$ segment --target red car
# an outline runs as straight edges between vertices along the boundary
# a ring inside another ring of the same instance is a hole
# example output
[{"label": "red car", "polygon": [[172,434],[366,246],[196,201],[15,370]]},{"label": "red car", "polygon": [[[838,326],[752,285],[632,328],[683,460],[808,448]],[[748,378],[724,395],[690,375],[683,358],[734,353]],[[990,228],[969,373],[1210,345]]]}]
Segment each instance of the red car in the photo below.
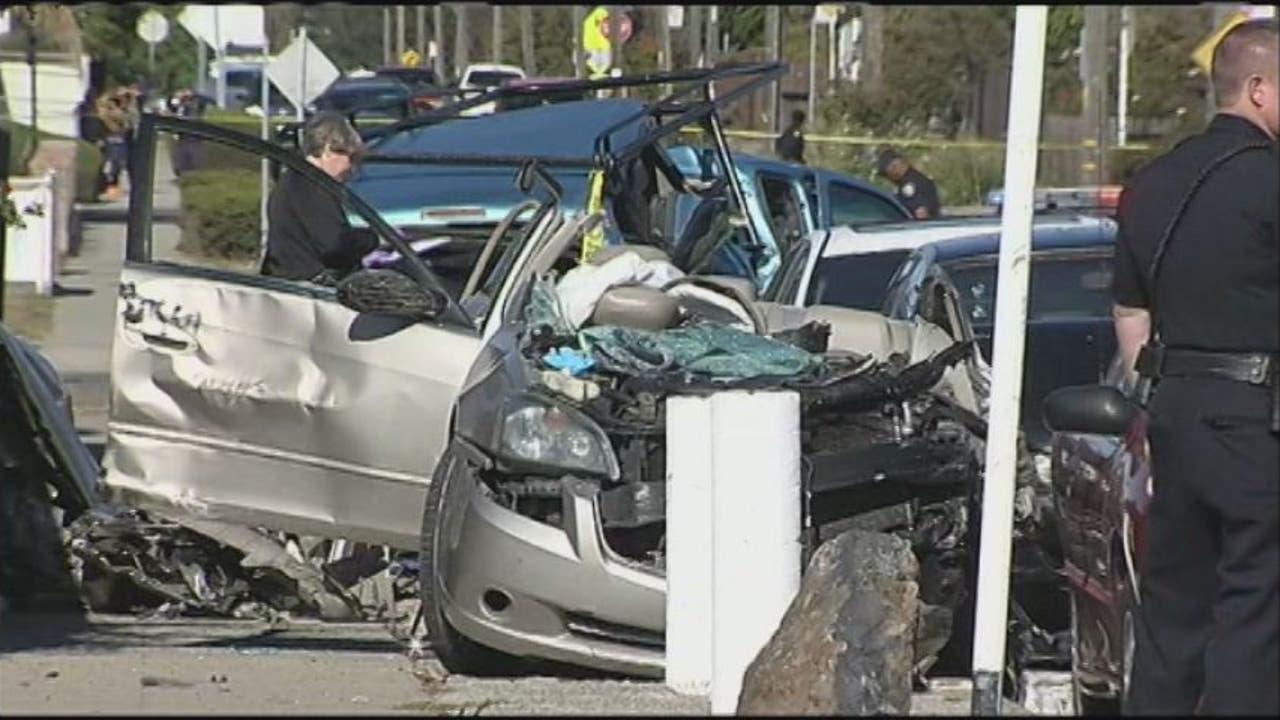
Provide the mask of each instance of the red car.
[{"label": "red car", "polygon": [[1133,617],[1137,606],[1144,521],[1151,498],[1151,479],[1147,439],[1147,413],[1137,401],[1147,382],[1126,377],[1118,352],[1100,385],[1064,387],[1048,395],[1043,404],[1045,424],[1051,429],[1051,484],[1066,575],[1071,598],[1072,670],[1077,712],[1083,715],[1116,714],[1125,700],[1133,654]]}]

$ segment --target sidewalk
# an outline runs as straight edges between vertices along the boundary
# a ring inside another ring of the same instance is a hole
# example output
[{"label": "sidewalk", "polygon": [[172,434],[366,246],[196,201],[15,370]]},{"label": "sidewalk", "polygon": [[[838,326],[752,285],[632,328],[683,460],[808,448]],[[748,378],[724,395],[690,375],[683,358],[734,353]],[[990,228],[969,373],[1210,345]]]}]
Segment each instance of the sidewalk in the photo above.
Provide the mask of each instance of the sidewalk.
[{"label": "sidewalk", "polygon": [[[105,432],[109,404],[111,345],[114,328],[119,276],[124,259],[128,202],[78,206],[75,211],[81,214],[83,238],[78,255],[66,257],[55,285],[52,323],[48,333],[37,345],[59,371],[72,395],[77,425],[89,444],[100,443]],[[162,217],[177,217],[180,205],[178,190],[166,153],[156,153],[155,208]],[[177,228],[163,225],[156,228],[156,242],[176,242]]]}]

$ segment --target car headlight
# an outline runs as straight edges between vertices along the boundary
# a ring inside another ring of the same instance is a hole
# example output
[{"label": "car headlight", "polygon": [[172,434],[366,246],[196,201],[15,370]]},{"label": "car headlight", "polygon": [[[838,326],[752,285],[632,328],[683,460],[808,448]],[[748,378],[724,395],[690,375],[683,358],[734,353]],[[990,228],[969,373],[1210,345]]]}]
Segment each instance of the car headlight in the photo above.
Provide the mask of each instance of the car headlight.
[{"label": "car headlight", "polygon": [[534,396],[519,396],[508,401],[504,410],[499,441],[500,453],[510,459],[538,465],[605,476],[615,480],[621,473],[608,438],[591,419],[575,409]]}]

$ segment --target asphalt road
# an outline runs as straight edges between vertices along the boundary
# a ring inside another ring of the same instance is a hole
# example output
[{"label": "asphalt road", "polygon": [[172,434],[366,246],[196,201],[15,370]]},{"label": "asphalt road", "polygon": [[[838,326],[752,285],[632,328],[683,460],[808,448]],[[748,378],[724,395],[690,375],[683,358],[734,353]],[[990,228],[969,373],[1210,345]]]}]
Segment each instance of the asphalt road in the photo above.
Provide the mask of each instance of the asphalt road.
[{"label": "asphalt road", "polygon": [[334,623],[300,620],[276,629],[262,622],[187,619],[147,621],[128,616],[50,616],[10,614],[0,617],[0,713],[7,714],[348,714],[629,714],[696,715],[709,713],[709,704],[701,698],[681,697],[656,682],[529,677],[510,680],[444,676],[431,658],[410,661],[378,624]]}]

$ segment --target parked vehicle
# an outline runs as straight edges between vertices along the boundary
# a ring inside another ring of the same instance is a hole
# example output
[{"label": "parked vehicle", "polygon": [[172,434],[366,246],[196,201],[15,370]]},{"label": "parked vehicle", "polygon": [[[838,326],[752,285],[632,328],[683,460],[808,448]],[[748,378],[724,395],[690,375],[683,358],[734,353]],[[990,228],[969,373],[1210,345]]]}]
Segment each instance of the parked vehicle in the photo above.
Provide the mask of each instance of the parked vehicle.
[{"label": "parked vehicle", "polygon": [[413,114],[412,93],[408,86],[398,80],[387,77],[374,76],[370,77],[339,77],[309,104],[308,112],[335,111],[348,116],[354,122],[363,119],[401,120]]},{"label": "parked vehicle", "polygon": [[[518,66],[492,63],[476,63],[467,66],[460,75],[457,87],[463,93],[462,97],[468,97],[467,91],[482,93],[493,90],[509,80],[526,78],[526,72]],[[476,116],[489,114],[495,112],[495,103],[490,102],[466,109],[461,113],[465,116]]]},{"label": "parked vehicle", "polygon": [[400,81],[408,87],[411,93],[410,102],[415,111],[437,110],[455,99],[457,91],[442,84],[431,67],[415,66],[383,66],[374,71],[375,76],[388,78]]},{"label": "parked vehicle", "polygon": [[1134,625],[1142,568],[1143,529],[1151,500],[1152,484],[1147,436],[1148,416],[1138,400],[1147,381],[1125,374],[1122,357],[1117,352],[1101,384],[1066,387],[1049,394],[1043,405],[1044,420],[1051,429],[1052,487],[1060,539],[1071,600],[1072,634],[1072,677],[1078,715],[1118,715],[1127,692],[1133,659]]},{"label": "parked vehicle", "polygon": [[[1058,188],[1037,188],[1034,192],[1034,211],[1043,213],[1062,212],[1079,214],[1086,213],[1114,217],[1122,188],[1121,186],[1106,185]],[[989,192],[986,197],[986,204],[998,215],[1001,211],[1004,194],[1003,189],[996,189]]]},{"label": "parked vehicle", "polygon": [[[454,156],[459,162],[434,166],[369,162],[349,182],[350,187],[384,215],[390,223],[412,237],[426,237],[444,230],[472,232],[477,243],[506,214],[525,199],[507,180],[514,159],[526,152],[529,138],[540,138],[540,155],[556,160],[546,168],[563,188],[562,207],[569,214],[585,213],[592,200],[589,186],[594,172],[605,175],[598,199],[608,214],[607,233],[643,233],[643,211],[631,210],[628,217],[619,218],[620,205],[649,206],[647,226],[672,255],[694,251],[686,243],[690,222],[705,223],[718,207],[729,207],[737,191],[719,168],[715,149],[670,143],[670,137],[656,141],[623,167],[604,172],[596,160],[599,143],[624,144],[655,122],[662,104],[620,98],[564,102],[458,121],[425,117],[388,128],[368,142],[368,158]],[[821,219],[858,217],[868,221],[902,220],[910,216],[890,194],[854,178],[734,153],[735,178],[756,235],[718,248],[708,271],[747,279],[758,291],[769,285],[788,243],[820,226]],[[658,187],[659,177],[677,188],[690,180],[710,189],[706,192],[677,194],[669,204],[644,198]],[[508,88],[495,91],[496,103],[509,96],[522,97],[533,90]],[[542,88],[537,95],[562,93],[563,89]],[[656,80],[640,77],[634,84],[657,84]]]},{"label": "parked vehicle", "polygon": [[[1117,223],[1109,219],[1084,216],[1036,217],[1033,227],[1021,418],[1029,449],[1036,455],[1040,476],[1047,483],[1049,432],[1043,423],[1040,408],[1045,395],[1057,388],[1100,381],[1117,346],[1113,326],[1110,288]],[[950,284],[958,294],[960,319],[968,323],[985,359],[991,359],[999,249],[999,221],[985,232],[928,244],[915,250],[891,279],[881,311],[890,317],[905,319],[920,315],[945,327],[950,322],[933,303],[939,285]]]},{"label": "parked vehicle", "polygon": [[500,87],[536,91],[528,93],[505,95],[494,102],[494,112],[500,112],[563,102],[569,102],[590,99],[591,92],[582,89],[577,78],[561,77],[536,77],[534,78],[510,78],[500,82]]},{"label": "parked vehicle", "polygon": [[872,218],[849,226],[819,229],[791,248],[778,275],[779,282],[769,293],[770,299],[799,307],[821,304],[868,310],[880,310],[894,275],[913,251],[929,243],[999,231],[1000,218],[945,218],[924,223],[912,220],[885,222],[875,216],[874,209],[860,209],[855,204],[853,212],[864,218]]},{"label": "parked vehicle", "polygon": [[[873,312],[823,307],[820,317],[836,330],[828,344],[806,310],[745,300],[730,281],[689,273],[653,244],[625,243],[584,256],[583,249],[602,212],[568,213],[554,173],[556,143],[526,148],[514,180],[530,204],[509,210],[474,257],[459,291],[440,278],[430,250],[424,261],[373,207],[286,149],[210,124],[146,115],[137,138],[145,158],[161,133],[186,134],[261,155],[321,185],[402,258],[394,267],[359,270],[334,288],[153,259],[152,198],[141,189],[132,198],[115,333],[105,482],[115,498],[220,537],[233,537],[227,527],[255,527],[419,550],[424,621],[436,655],[455,672],[494,672],[518,666],[521,657],[552,659],[616,672],[662,674],[665,603],[664,403],[669,394],[757,379],[756,386],[794,388],[803,398],[806,550],[849,520],[908,538],[921,559],[921,594],[931,617],[948,616],[966,596],[982,423],[964,376],[950,371],[971,349],[917,322],[895,321]],[[686,373],[646,367],[643,353],[625,361],[630,337],[672,341],[678,335],[716,344],[732,360],[716,371],[677,351]],[[682,122],[697,122],[784,73],[784,65],[701,70],[704,83],[731,73],[749,79],[740,93],[689,104]],[[670,275],[659,287],[635,280],[569,303],[569,280],[627,267]],[[625,141],[613,136],[606,164],[615,165],[681,128],[658,118]],[[708,254],[739,237],[725,212],[711,219],[697,244]],[[551,349],[596,358],[575,377],[555,370]],[[577,346],[577,329],[614,351],[598,354]],[[678,182],[663,192],[695,194],[704,188]],[[151,187],[153,168],[140,168],[139,188]]]}]

